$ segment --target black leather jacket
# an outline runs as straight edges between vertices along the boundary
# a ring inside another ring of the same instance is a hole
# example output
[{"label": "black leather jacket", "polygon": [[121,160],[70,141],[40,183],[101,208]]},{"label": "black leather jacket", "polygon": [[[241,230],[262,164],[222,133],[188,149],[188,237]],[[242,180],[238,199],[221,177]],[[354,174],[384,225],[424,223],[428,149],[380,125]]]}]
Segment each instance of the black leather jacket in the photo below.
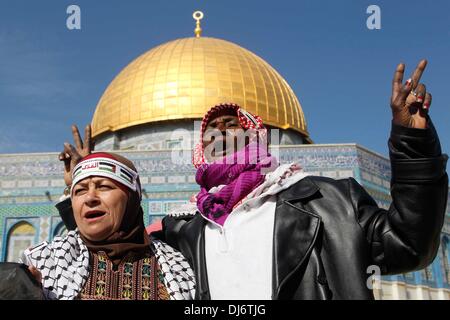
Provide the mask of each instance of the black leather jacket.
[{"label": "black leather jacket", "polygon": [[[396,274],[422,269],[433,261],[438,250],[448,194],[448,178],[446,172],[447,155],[442,155],[438,137],[430,120],[429,129],[423,130],[406,128],[393,125],[389,145],[392,172],[391,193],[393,200],[389,210],[379,208],[370,195],[353,178],[338,180],[321,177],[307,177],[279,194],[276,207],[273,246],[273,264],[272,299],[373,299],[373,293],[367,286],[367,280],[372,273],[367,267],[377,265],[383,274]],[[167,216],[163,221],[163,231],[153,234],[183,253],[196,273],[197,287],[196,299],[210,299],[205,258],[204,229],[207,221],[197,214],[191,218]],[[69,199],[57,205],[61,216],[69,229],[76,228]]]},{"label": "black leather jacket", "polygon": [[[276,207],[273,246],[273,261],[272,299],[374,299],[373,293],[366,284],[372,272],[368,267],[372,265],[378,266],[384,275],[403,273],[421,269],[430,264],[434,259],[438,250],[448,194],[448,178],[446,172],[447,156],[441,154],[439,139],[430,121],[430,128],[425,130],[411,129],[393,125],[389,146],[392,172],[391,191],[393,202],[388,210],[379,208],[371,196],[353,178],[338,180],[312,176],[305,178],[279,194]],[[197,214],[188,218],[167,216],[163,221],[163,231],[158,235],[169,244],[180,250],[189,261],[197,274],[197,299],[210,299],[205,258],[204,229],[207,221]]]}]

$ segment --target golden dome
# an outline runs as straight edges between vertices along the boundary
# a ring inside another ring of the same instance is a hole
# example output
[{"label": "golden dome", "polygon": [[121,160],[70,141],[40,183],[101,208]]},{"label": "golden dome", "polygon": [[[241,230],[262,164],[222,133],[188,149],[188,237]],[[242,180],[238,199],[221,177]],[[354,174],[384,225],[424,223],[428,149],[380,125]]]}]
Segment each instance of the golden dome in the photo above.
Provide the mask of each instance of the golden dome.
[{"label": "golden dome", "polygon": [[92,122],[93,136],[109,131],[114,131],[140,124],[169,120],[186,119],[200,119],[213,106],[219,103],[230,102],[236,103],[253,113],[260,115],[266,124],[282,129],[293,129],[299,132],[309,141],[304,114],[297,98],[290,87],[277,71],[261,58],[249,51],[233,43],[219,39],[204,37],[194,37],[175,40],[153,48],[136,59],[123,69],[108,87],[98,103]]}]

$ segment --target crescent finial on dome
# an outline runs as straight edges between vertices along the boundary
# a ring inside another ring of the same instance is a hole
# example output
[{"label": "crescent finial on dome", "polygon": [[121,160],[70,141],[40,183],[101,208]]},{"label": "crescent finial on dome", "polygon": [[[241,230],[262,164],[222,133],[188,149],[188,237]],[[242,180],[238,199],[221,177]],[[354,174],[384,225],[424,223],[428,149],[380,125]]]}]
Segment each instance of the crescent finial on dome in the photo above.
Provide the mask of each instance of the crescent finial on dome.
[{"label": "crescent finial on dome", "polygon": [[201,36],[202,30],[200,24],[200,20],[202,20],[204,16],[203,12],[199,11],[197,11],[193,13],[193,17],[196,21],[196,27],[195,31],[194,31],[197,38],[199,38]]}]

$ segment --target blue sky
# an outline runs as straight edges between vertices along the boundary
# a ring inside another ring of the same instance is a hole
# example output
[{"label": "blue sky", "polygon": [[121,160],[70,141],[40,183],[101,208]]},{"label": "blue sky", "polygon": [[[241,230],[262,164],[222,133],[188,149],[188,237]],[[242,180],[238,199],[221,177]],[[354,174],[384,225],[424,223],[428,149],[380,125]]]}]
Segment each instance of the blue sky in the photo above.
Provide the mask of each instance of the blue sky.
[{"label": "blue sky", "polygon": [[[0,153],[51,152],[61,151],[63,141],[71,141],[70,124],[75,123],[82,127],[90,122],[97,103],[104,90],[119,71],[140,54],[160,44],[174,39],[193,36],[194,23],[192,12],[201,9],[205,14],[202,24],[204,35],[232,41],[256,53],[276,68],[292,87],[299,99],[306,117],[310,134],[316,143],[357,143],[386,156],[391,117],[389,102],[391,91],[391,79],[397,63],[404,62],[410,75],[420,58],[429,58],[429,65],[422,79],[433,96],[431,115],[439,133],[444,152],[450,152],[450,62],[450,0],[423,1],[305,0],[290,1],[242,0],[163,0],[135,0],[131,1],[105,0],[42,0],[38,1],[0,0]],[[71,4],[80,5],[82,15],[82,31],[69,31],[66,27],[66,8]],[[381,6],[381,30],[370,30],[366,27],[367,7],[373,4]]]}]

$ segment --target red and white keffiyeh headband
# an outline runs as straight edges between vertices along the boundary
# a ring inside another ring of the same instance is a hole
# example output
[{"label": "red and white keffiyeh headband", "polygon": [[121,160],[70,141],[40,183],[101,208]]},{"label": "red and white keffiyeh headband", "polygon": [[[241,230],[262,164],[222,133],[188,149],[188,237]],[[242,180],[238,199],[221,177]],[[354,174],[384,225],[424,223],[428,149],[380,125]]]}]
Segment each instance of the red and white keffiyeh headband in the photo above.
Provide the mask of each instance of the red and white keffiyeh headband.
[{"label": "red and white keffiyeh headband", "polygon": [[258,115],[254,115],[240,107],[240,106],[234,103],[221,103],[211,108],[205,115],[202,120],[200,131],[200,142],[194,147],[193,154],[193,159],[192,161],[195,168],[199,168],[202,164],[206,163],[204,154],[203,137],[208,123],[212,120],[212,116],[218,114],[223,110],[234,110],[241,126],[244,130],[253,129],[265,129],[262,119]]},{"label": "red and white keffiyeh headband", "polygon": [[138,173],[123,163],[117,161],[114,157],[107,153],[94,153],[84,158],[79,164],[77,164],[74,169],[72,176],[72,189],[80,181],[92,176],[106,177],[118,182],[127,187],[133,191],[138,193],[141,198],[141,186],[140,186]]}]

